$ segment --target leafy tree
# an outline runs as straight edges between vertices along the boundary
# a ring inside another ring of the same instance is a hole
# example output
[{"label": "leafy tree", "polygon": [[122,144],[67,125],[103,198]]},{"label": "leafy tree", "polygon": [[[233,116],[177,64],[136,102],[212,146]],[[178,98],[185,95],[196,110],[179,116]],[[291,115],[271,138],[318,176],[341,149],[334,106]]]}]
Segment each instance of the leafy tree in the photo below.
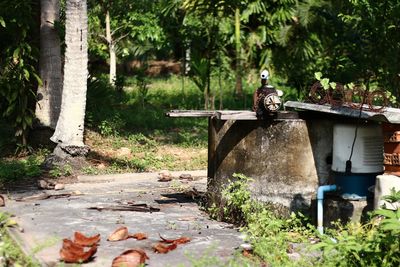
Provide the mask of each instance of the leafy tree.
[{"label": "leafy tree", "polygon": [[[379,86],[391,91],[399,96],[400,76],[399,78],[400,68],[400,2],[395,0],[382,1],[363,0],[348,1],[338,16],[343,22],[346,30],[352,34],[345,44],[348,52],[348,58],[351,63],[350,65],[354,70],[352,79],[361,79],[366,83],[376,82]],[[344,66],[345,71],[348,67]]]},{"label": "leafy tree", "polygon": [[38,41],[35,37],[39,35],[36,31],[35,15],[38,10],[37,1],[25,0],[15,2],[5,1],[0,1],[0,97],[0,116],[8,120],[15,130],[15,134],[22,145],[26,146],[28,132],[32,124],[34,116],[33,106],[34,106],[36,87],[40,80],[36,70],[37,58],[38,52],[37,47]]},{"label": "leafy tree", "polygon": [[289,83],[297,88],[299,92],[308,90],[308,86],[313,82],[313,73],[320,71],[327,73],[332,80],[344,83],[354,82],[374,86],[379,86],[398,94],[399,82],[398,74],[400,69],[398,58],[400,46],[399,34],[399,17],[400,7],[398,1],[375,1],[363,0],[349,1],[308,0],[300,1],[295,7],[292,19],[281,25],[277,35],[277,44],[271,47],[272,55],[272,64],[278,72],[287,77]]},{"label": "leafy tree", "polygon": [[[133,2],[124,0],[116,0],[112,1],[91,1],[90,18],[91,33],[90,40],[90,51],[102,58],[109,58],[110,66],[110,83],[113,85],[117,76],[116,72],[117,56],[127,58],[135,56],[140,56],[144,55],[150,51],[154,51],[160,48],[164,41],[164,35],[160,26],[154,3],[149,4],[148,1],[137,1]],[[104,52],[105,48],[109,50],[108,57]]]}]

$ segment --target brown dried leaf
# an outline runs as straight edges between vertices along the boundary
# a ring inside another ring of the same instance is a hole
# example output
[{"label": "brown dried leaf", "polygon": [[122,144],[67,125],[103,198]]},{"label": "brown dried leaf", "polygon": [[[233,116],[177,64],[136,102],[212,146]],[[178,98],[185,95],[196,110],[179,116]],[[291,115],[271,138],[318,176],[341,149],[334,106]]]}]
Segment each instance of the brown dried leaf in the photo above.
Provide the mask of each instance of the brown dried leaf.
[{"label": "brown dried leaf", "polygon": [[148,235],[145,233],[136,233],[132,235],[130,235],[128,236],[134,238],[138,240],[143,240],[148,238]]},{"label": "brown dried leaf", "polygon": [[100,240],[100,234],[97,234],[93,236],[89,237],[88,237],[77,231],[74,234],[74,243],[78,245],[89,247],[96,245]]},{"label": "brown dried leaf", "polygon": [[167,239],[163,238],[159,233],[159,235],[163,242],[168,243],[179,244],[183,244],[189,242],[190,242],[190,238],[186,237],[182,237],[177,239]]},{"label": "brown dried leaf", "polygon": [[5,200],[3,196],[1,194],[0,197],[0,207],[6,206],[5,205]]},{"label": "brown dried leaf", "polygon": [[110,241],[118,241],[125,240],[129,238],[128,228],[124,226],[121,227],[117,229],[111,234],[110,235],[107,240]]},{"label": "brown dried leaf", "polygon": [[244,257],[251,258],[253,257],[253,253],[252,250],[250,250],[244,249],[242,252],[242,254]]},{"label": "brown dried leaf", "polygon": [[63,248],[60,251],[60,256],[61,260],[67,263],[81,263],[88,262],[97,251],[97,247],[98,246],[94,245],[86,252],[82,251],[81,253],[75,252],[74,252],[71,250]]},{"label": "brown dried leaf", "polygon": [[68,239],[63,239],[63,243],[62,248],[76,254],[79,254],[84,252],[84,247],[75,243],[72,241]]},{"label": "brown dried leaf", "polygon": [[144,264],[146,259],[150,259],[149,258],[143,250],[139,249],[131,249],[124,252],[113,260],[112,265],[112,267],[134,267],[141,266],[141,264]]},{"label": "brown dried leaf", "polygon": [[173,250],[177,248],[177,244],[175,243],[169,244],[171,245],[167,245],[160,243],[156,243],[158,244],[153,245],[153,249],[155,252],[164,254],[169,252],[169,251]]}]

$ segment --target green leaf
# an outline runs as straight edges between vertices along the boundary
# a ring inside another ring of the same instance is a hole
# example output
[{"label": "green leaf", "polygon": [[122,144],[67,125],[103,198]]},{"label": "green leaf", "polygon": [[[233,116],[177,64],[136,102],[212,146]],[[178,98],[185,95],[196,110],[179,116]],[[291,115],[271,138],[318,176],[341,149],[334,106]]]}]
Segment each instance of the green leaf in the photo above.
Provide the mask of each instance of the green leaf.
[{"label": "green leaf", "polygon": [[353,90],[355,85],[354,84],[353,82],[346,84],[347,88],[350,88],[348,89]]},{"label": "green leaf", "polygon": [[13,53],[13,59],[16,60],[19,58],[20,50],[19,46],[18,48],[15,49]]},{"label": "green leaf", "polygon": [[0,24],[2,27],[6,27],[6,25],[4,20],[1,16],[0,19]]},{"label": "green leaf", "polygon": [[30,75],[29,71],[27,69],[23,69],[24,75],[26,81],[29,81]]},{"label": "green leaf", "polygon": [[24,119],[27,124],[28,125],[32,125],[32,117],[26,116]]},{"label": "green leaf", "polygon": [[329,84],[332,89],[335,89],[336,87],[336,83],[334,82],[330,82]]},{"label": "green leaf", "polygon": [[380,210],[376,210],[374,213],[374,214],[379,215],[385,216],[387,218],[396,218],[396,216],[395,212],[391,210],[381,209]]},{"label": "green leaf", "polygon": [[15,107],[15,103],[11,103],[13,104],[10,104],[6,111],[3,113],[7,116],[10,115],[14,109]]},{"label": "green leaf", "polygon": [[330,85],[329,84],[329,79],[327,78],[323,78],[320,82],[323,87],[325,90],[329,89]]},{"label": "green leaf", "polygon": [[390,219],[382,222],[382,226],[380,227],[384,230],[393,231],[399,231],[400,229],[400,221],[397,219]]},{"label": "green leaf", "polygon": [[322,77],[322,73],[321,72],[318,72],[314,73],[315,78],[319,81],[320,81]]},{"label": "green leaf", "polygon": [[41,85],[42,87],[43,83],[41,79],[36,73],[32,73],[33,76],[37,81],[40,87]]},{"label": "green leaf", "polygon": [[18,91],[13,91],[11,95],[10,102],[13,102],[17,99],[18,95]]}]

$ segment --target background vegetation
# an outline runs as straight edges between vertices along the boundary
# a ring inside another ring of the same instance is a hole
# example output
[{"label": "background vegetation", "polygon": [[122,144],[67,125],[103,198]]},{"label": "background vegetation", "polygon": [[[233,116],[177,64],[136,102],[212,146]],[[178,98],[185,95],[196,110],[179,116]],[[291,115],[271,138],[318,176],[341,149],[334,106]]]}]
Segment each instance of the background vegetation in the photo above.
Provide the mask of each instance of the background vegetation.
[{"label": "background vegetation", "polygon": [[[323,0],[280,0],[276,1],[244,0],[226,1],[180,0],[136,1],[119,0],[115,1],[89,1],[89,47],[91,83],[89,89],[87,124],[93,128],[104,122],[103,128],[109,126],[120,132],[131,131],[137,132],[157,128],[166,130],[190,123],[179,120],[164,120],[162,113],[169,109],[199,109],[206,108],[229,109],[249,109],[252,91],[258,86],[257,72],[263,68],[268,68],[272,74],[272,83],[285,92],[285,99],[304,99],[314,79],[314,73],[320,71],[332,81],[362,83],[373,88],[382,87],[395,96],[399,95],[400,4],[396,1],[346,0],[335,1]],[[0,95],[0,112],[2,120],[12,127],[17,143],[28,145],[29,130],[34,124],[35,93],[39,80],[37,74],[39,40],[37,18],[40,13],[40,6],[37,1],[23,0],[16,4],[4,1],[0,5]],[[106,83],[112,43],[116,55],[117,75],[110,85]],[[61,1],[61,15],[55,26],[63,40],[65,18],[64,1]],[[106,36],[106,27],[110,27],[110,36]]]},{"label": "background vegetation", "polygon": [[[89,71],[87,95],[85,143],[92,149],[87,158],[89,164],[80,171],[91,174],[137,171],[154,171],[162,169],[200,169],[206,166],[207,119],[170,119],[165,117],[165,112],[172,109],[250,109],[253,90],[259,86],[258,72],[267,67],[271,73],[271,84],[284,91],[284,100],[305,100],[317,72],[335,82],[361,84],[371,90],[382,88],[395,97],[400,97],[400,2],[396,0],[379,1],[371,0],[229,0],[139,0],[135,1],[119,0],[108,1],[88,0],[89,40]],[[37,101],[37,88],[42,82],[38,76],[40,3],[34,0],[0,1],[0,185],[26,178],[49,176],[57,178],[74,174],[71,165],[44,171],[41,167],[44,160],[54,147],[46,137],[38,139],[34,108]],[[385,211],[373,215],[369,224],[341,226],[321,241],[316,249],[325,251],[316,258],[294,263],[302,265],[341,266],[350,262],[356,266],[399,266],[399,212]],[[305,241],[315,237],[315,229],[303,222],[305,219],[294,216],[287,220],[275,217],[266,209],[253,203],[246,189],[246,178],[242,176],[238,183],[234,183],[226,191],[229,219],[238,221],[244,226],[257,256],[268,264],[280,266],[293,264],[286,254],[288,241]],[[61,0],[60,19],[53,24],[61,40],[62,54],[65,49],[65,0]],[[0,247],[0,254],[8,253],[8,248]],[[111,73],[114,55],[116,73]],[[5,214],[1,214],[1,224],[5,220]]]}]

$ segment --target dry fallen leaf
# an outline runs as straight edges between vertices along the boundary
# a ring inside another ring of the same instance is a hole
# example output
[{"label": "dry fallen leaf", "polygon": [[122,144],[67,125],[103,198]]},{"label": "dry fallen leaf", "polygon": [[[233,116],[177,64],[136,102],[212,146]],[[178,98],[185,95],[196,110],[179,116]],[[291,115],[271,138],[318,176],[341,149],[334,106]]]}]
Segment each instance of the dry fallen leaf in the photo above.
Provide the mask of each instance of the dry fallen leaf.
[{"label": "dry fallen leaf", "polygon": [[75,244],[87,247],[90,247],[96,245],[100,240],[100,234],[97,234],[93,236],[89,237],[88,237],[77,231],[77,232],[74,233],[74,242]]},{"label": "dry fallen leaf", "polygon": [[177,244],[175,243],[169,244],[171,245],[167,245],[160,243],[156,243],[158,244],[153,245],[153,249],[155,252],[164,254],[169,252],[169,251],[173,250],[177,248]]},{"label": "dry fallen leaf", "polygon": [[130,237],[128,232],[128,228],[124,226],[121,227],[117,229],[111,234],[110,235],[107,240],[110,241],[119,241],[128,239]]},{"label": "dry fallen leaf", "polygon": [[141,264],[144,264],[146,259],[150,259],[149,258],[143,250],[139,249],[131,249],[124,252],[113,260],[112,265],[112,267],[134,267],[141,266]]},{"label": "dry fallen leaf", "polygon": [[251,258],[253,257],[253,254],[251,250],[247,250],[245,248],[242,252],[242,254],[244,257]]},{"label": "dry fallen leaf", "polygon": [[0,197],[0,207],[6,206],[5,205],[5,200],[3,196],[1,194]]},{"label": "dry fallen leaf", "polygon": [[60,259],[66,263],[83,263],[89,261],[94,254],[95,254],[97,250],[97,245],[93,245],[87,252],[82,251],[82,252],[73,251],[69,249],[61,248],[60,253]]},{"label": "dry fallen leaf", "polygon": [[136,233],[132,235],[129,235],[129,237],[132,237],[138,240],[143,240],[148,238],[148,235],[144,233]]},{"label": "dry fallen leaf", "polygon": [[63,239],[63,243],[62,248],[69,251],[73,253],[75,253],[79,254],[84,252],[84,247],[75,243],[72,241],[68,239]]},{"label": "dry fallen leaf", "polygon": [[168,243],[179,244],[183,244],[189,242],[190,242],[190,238],[186,237],[182,237],[177,239],[166,239],[164,238],[160,235],[159,235],[163,242]]}]

